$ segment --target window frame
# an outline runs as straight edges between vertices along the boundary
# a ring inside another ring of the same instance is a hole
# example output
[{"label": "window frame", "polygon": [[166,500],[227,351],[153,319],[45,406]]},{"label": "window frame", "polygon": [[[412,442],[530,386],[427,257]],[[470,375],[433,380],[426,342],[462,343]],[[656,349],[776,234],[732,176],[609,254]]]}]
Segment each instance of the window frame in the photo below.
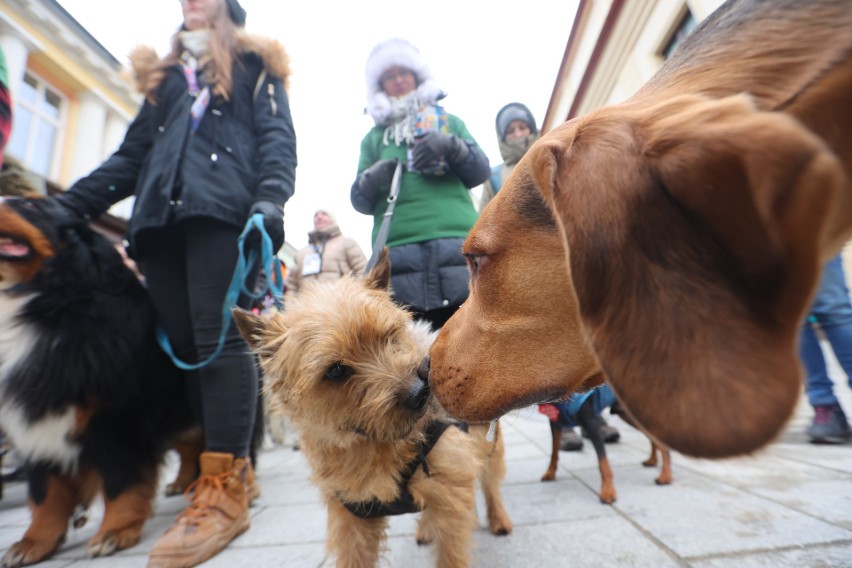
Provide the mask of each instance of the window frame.
[{"label": "window frame", "polygon": [[[681,11],[678,15],[674,22],[670,32],[666,35],[658,50],[658,56],[664,61],[670,58],[674,52],[686,38],[690,36],[698,25],[698,21],[688,4],[684,4]],[[688,31],[682,35],[680,34],[691,24]]]},{"label": "window frame", "polygon": [[[13,137],[15,133],[15,117],[18,113],[17,109],[22,106],[29,112],[32,118],[25,136],[23,156],[12,155],[22,161],[26,168],[34,171],[32,167],[36,153],[36,145],[38,137],[38,127],[43,122],[54,127],[56,133],[44,177],[53,181],[57,179],[61,162],[62,149],[67,129],[67,121],[70,105],[70,99],[57,87],[51,83],[38,73],[30,69],[26,69],[19,81],[22,86],[28,76],[36,82],[34,103],[24,101],[13,95]],[[46,102],[48,91],[59,99],[59,115],[55,119],[43,113],[41,106]],[[39,171],[34,173],[42,175]]]}]

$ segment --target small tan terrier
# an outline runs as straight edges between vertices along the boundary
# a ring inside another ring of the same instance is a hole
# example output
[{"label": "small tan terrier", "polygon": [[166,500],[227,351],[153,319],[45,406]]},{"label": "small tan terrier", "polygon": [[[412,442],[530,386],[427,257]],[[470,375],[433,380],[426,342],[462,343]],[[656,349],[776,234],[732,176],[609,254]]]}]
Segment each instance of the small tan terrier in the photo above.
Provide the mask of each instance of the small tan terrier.
[{"label": "small tan terrier", "polygon": [[505,536],[513,529],[499,490],[505,472],[503,440],[498,428],[490,442],[486,426],[451,423],[430,393],[424,373],[417,373],[433,339],[427,325],[413,322],[410,314],[394,304],[388,291],[390,269],[386,250],[375,267],[365,278],[347,276],[336,282],[318,282],[287,302],[286,310],[267,317],[236,310],[234,316],[240,331],[261,359],[267,396],[298,424],[302,450],[312,468],[312,481],[318,486],[328,508],[327,548],[339,567],[368,567],[377,565],[388,524],[387,515],[421,511],[415,536],[420,544],[435,542],[437,567],[469,566],[472,533],[476,526],[475,487],[478,478],[484,493],[490,532]]}]

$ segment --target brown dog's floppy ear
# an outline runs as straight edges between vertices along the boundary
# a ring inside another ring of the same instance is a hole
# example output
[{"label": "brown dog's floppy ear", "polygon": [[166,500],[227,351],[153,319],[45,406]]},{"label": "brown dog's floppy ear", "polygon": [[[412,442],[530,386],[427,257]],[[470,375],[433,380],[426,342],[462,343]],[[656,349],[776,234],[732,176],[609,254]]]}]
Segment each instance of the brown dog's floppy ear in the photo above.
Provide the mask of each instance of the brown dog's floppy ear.
[{"label": "brown dog's floppy ear", "polygon": [[704,100],[694,96],[676,99],[650,113],[642,128],[648,135],[645,154],[665,189],[695,222],[703,224],[734,257],[741,285],[755,293],[775,288],[785,273],[790,276],[773,296],[770,312],[782,321],[799,320],[823,262],[828,259],[826,248],[837,236],[830,233],[829,217],[843,187],[844,177],[842,165],[823,142],[787,114],[756,111],[749,96],[738,95],[719,100]]},{"label": "brown dog's floppy ear", "polygon": [[[753,452],[773,439],[789,418],[801,391],[801,373],[797,350],[797,336],[828,251],[827,218],[845,180],[840,163],[820,140],[787,115],[756,111],[746,96],[715,100],[683,96],[634,115],[630,143],[615,152],[604,150],[592,127],[580,132],[584,146],[570,159],[556,157],[552,184],[539,172],[542,195],[555,212],[570,249],[570,273],[578,295],[583,322],[610,382],[630,412],[650,434],[677,451],[701,457],[722,457]],[[570,176],[557,170],[568,162],[579,171]],[[618,131],[613,121],[592,126]]]},{"label": "brown dog's floppy ear", "polygon": [[377,290],[388,290],[390,285],[390,264],[388,247],[384,247],[380,253],[376,264],[365,277],[367,286]]}]

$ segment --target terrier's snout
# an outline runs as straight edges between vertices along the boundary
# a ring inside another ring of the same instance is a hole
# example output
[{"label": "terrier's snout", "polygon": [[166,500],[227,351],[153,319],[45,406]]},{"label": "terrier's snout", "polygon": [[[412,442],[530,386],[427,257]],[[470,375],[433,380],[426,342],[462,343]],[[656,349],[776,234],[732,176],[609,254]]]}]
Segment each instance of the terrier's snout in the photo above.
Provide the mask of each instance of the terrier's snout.
[{"label": "terrier's snout", "polygon": [[425,407],[427,400],[430,395],[430,389],[427,381],[423,379],[418,370],[418,375],[416,379],[412,384],[409,391],[405,402],[408,407],[414,410],[421,410]]}]

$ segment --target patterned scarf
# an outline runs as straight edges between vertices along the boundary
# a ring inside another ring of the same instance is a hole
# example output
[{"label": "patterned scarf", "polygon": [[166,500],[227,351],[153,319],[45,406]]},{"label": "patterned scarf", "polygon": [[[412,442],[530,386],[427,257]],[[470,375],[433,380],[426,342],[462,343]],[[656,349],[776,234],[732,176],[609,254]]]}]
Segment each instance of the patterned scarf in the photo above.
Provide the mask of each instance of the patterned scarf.
[{"label": "patterned scarf", "polygon": [[396,146],[400,146],[404,144],[407,146],[413,143],[415,133],[417,114],[421,104],[416,95],[416,92],[412,92],[401,97],[389,97],[392,106],[390,115],[388,119],[390,123],[386,128],[383,135],[383,143],[387,146],[392,139]]},{"label": "patterned scarf", "polygon": [[203,117],[211,97],[209,86],[202,83],[203,78],[199,80],[199,75],[203,76],[203,72],[199,73],[199,60],[207,56],[209,41],[209,30],[186,31],[180,32],[180,40],[185,49],[181,56],[181,66],[188,85],[188,93],[196,98],[191,107],[191,132],[196,131]]}]

